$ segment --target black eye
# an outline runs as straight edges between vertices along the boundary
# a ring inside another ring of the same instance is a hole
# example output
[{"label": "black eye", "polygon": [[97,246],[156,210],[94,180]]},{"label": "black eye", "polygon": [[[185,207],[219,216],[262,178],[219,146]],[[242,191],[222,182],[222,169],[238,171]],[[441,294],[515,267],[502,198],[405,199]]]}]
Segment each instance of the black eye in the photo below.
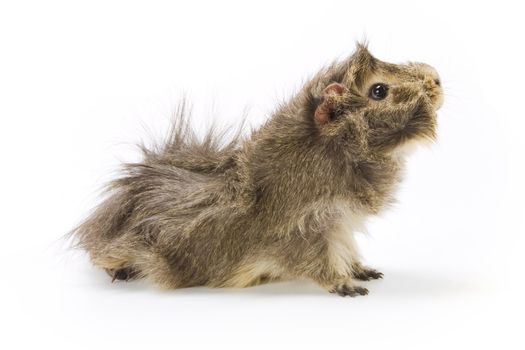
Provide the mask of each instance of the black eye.
[{"label": "black eye", "polygon": [[387,97],[388,91],[388,86],[385,84],[381,83],[377,83],[377,84],[372,85],[369,92],[369,97],[375,100],[382,100]]}]

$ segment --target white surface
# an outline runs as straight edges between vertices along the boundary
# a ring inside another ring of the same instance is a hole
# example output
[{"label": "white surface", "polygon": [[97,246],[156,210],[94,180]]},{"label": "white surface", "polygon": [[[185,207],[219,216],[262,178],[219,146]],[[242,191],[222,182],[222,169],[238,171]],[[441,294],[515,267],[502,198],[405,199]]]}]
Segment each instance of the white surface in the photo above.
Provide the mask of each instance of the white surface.
[{"label": "white surface", "polygon": [[[72,349],[138,348],[175,348],[208,344],[217,348],[326,348],[453,349],[478,348],[523,349],[524,268],[524,136],[523,12],[513,3],[501,1],[492,3],[373,1],[354,4],[350,1],[282,2],[202,2],[64,1],[14,1],[0,3],[0,64],[1,228],[0,347],[4,349],[33,348]],[[110,283],[106,274],[93,268],[83,254],[69,251],[60,237],[73,227],[97,201],[97,190],[114,175],[120,161],[137,160],[136,142],[162,134],[176,100],[185,92],[195,104],[195,126],[200,129],[214,118],[222,124],[235,124],[247,107],[250,123],[256,127],[282,98],[290,95],[308,75],[334,58],[346,56],[366,33],[373,53],[380,59],[395,62],[417,60],[434,65],[441,74],[447,97],[440,114],[439,143],[412,155],[397,206],[369,224],[370,237],[359,238],[365,260],[385,273],[384,280],[367,283],[370,295],[353,299],[334,296],[307,282],[290,282],[242,290],[193,289],[162,292],[139,283]]]}]

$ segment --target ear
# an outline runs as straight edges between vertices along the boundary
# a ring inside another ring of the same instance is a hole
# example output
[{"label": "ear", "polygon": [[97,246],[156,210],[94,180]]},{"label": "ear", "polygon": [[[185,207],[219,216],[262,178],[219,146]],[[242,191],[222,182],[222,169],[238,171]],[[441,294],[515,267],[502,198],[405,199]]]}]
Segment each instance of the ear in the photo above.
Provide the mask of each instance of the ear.
[{"label": "ear", "polygon": [[320,125],[326,124],[328,122],[332,119],[332,115],[334,104],[334,97],[340,96],[346,91],[346,87],[339,83],[332,83],[323,90],[323,99],[321,103],[317,107],[314,114],[314,118],[316,122]]}]

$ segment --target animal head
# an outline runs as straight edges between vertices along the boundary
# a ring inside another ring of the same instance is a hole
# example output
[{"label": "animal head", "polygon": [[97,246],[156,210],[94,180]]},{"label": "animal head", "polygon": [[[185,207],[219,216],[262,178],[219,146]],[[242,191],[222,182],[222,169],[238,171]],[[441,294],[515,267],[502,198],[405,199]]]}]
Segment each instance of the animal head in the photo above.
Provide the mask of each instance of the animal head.
[{"label": "animal head", "polygon": [[436,135],[436,112],[443,102],[442,90],[438,74],[431,66],[420,63],[394,64],[381,61],[372,56],[364,45],[358,45],[356,52],[349,58],[320,71],[291,99],[282,105],[260,129],[253,133],[250,140],[244,146],[240,159],[249,171],[248,177],[261,199],[274,200],[278,207],[300,205],[313,199],[317,200],[326,195],[344,198],[352,198],[369,211],[376,212],[388,202],[393,189],[399,180],[402,161],[398,156],[404,145],[425,139],[434,139]]},{"label": "animal head", "polygon": [[443,103],[443,93],[439,76],[434,68],[424,63],[393,64],[381,61],[372,56],[364,45],[358,45],[356,52],[346,61],[334,65],[319,74],[312,84],[314,104],[311,117],[321,137],[343,141],[347,139],[356,150],[366,149],[367,152],[387,154],[412,141],[436,138],[436,112]]}]

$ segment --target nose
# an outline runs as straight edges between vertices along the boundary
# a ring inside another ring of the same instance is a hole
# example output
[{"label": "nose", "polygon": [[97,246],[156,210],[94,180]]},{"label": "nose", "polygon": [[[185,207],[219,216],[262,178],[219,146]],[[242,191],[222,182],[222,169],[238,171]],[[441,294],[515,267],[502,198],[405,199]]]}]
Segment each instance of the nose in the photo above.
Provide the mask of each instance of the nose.
[{"label": "nose", "polygon": [[424,80],[429,80],[433,81],[435,85],[440,86],[441,86],[441,82],[440,77],[438,73],[435,68],[427,64],[418,62],[413,64],[417,71],[417,74],[423,77]]},{"label": "nose", "polygon": [[417,75],[423,80],[425,88],[427,94],[431,99],[436,110],[442,106],[443,102],[443,94],[441,85],[441,81],[440,77],[435,68],[427,64],[423,63],[415,63],[414,65],[417,70]]}]

